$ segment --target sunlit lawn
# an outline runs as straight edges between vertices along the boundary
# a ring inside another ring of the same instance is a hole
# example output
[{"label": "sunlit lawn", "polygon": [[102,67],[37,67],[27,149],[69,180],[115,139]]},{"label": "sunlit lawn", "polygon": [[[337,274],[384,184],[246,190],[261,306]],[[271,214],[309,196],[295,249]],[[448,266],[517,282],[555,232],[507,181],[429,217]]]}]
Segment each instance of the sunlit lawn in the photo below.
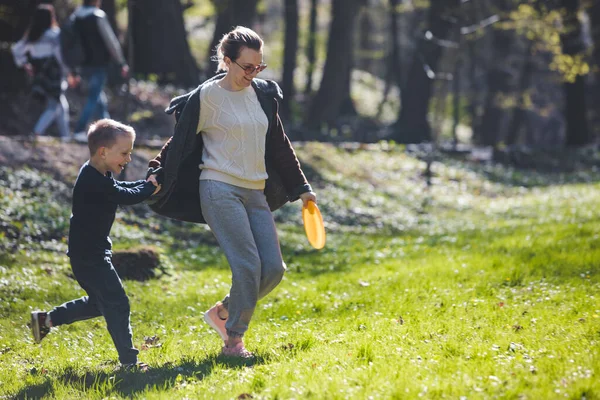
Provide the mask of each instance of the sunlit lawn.
[{"label": "sunlit lawn", "polygon": [[[153,368],[151,372],[128,374],[116,371],[116,353],[101,319],[59,327],[39,345],[33,343],[27,325],[30,309],[47,308],[82,294],[76,283],[65,275],[70,271],[65,256],[55,251],[22,251],[12,257],[5,257],[0,272],[0,397],[80,399],[133,397],[174,399],[266,398],[373,399],[449,398],[600,399],[599,359],[600,323],[600,282],[598,276],[600,260],[600,184],[569,184],[527,189],[510,188],[478,178],[478,187],[503,189],[487,195],[441,183],[427,195],[406,190],[406,196],[415,196],[419,215],[361,229],[340,223],[351,216],[338,215],[328,226],[328,243],[323,251],[310,250],[302,233],[294,205],[282,212],[296,215],[279,226],[288,273],[276,291],[259,303],[245,344],[257,357],[247,363],[219,357],[219,339],[203,321],[201,313],[226,293],[230,281],[226,262],[214,245],[202,241],[179,243],[167,234],[153,236],[172,268],[171,275],[147,283],[125,282],[132,302],[132,322],[136,346],[143,348],[139,357]],[[365,194],[343,189],[342,181],[322,193],[322,209],[334,216],[336,206],[346,201],[351,211]],[[116,230],[119,246],[127,247],[137,242],[136,229],[120,223]],[[360,179],[357,184],[373,186],[372,198],[389,196],[401,186],[390,185],[383,191],[375,180]],[[417,215],[408,201],[400,199],[397,207]],[[449,167],[438,176],[460,175],[460,171]],[[375,208],[394,210],[390,198]],[[346,198],[323,199],[333,192],[345,194]],[[158,340],[144,347],[144,337],[156,336]],[[324,177],[323,189],[336,180]]]}]

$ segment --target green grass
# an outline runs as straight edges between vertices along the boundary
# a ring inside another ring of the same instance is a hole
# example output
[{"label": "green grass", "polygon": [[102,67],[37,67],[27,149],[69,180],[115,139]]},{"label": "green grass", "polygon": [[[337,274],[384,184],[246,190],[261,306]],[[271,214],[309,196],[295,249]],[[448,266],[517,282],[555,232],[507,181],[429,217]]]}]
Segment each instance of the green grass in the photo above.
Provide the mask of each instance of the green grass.
[{"label": "green grass", "polygon": [[202,320],[201,313],[227,292],[230,281],[227,264],[204,227],[158,222],[163,233],[155,233],[129,214],[121,214],[112,238],[122,248],[139,243],[155,243],[170,266],[171,275],[145,283],[125,281],[131,300],[135,344],[141,349],[145,336],[159,336],[158,345],[141,351],[140,358],[154,368],[146,374],[116,372],[116,353],[101,318],[57,328],[39,345],[33,344],[27,325],[30,309],[45,309],[83,294],[76,283],[66,276],[70,269],[61,243],[45,248],[27,244],[0,258],[0,398],[100,399],[105,398],[162,398],[227,399],[234,398],[297,399],[386,399],[439,398],[600,399],[599,359],[600,323],[600,184],[594,171],[569,175],[544,175],[493,167],[481,167],[448,160],[437,165],[435,187],[426,191],[418,178],[422,163],[392,148],[350,152],[322,145],[308,145],[297,148],[302,160],[311,167],[328,228],[327,246],[321,251],[310,250],[300,226],[297,203],[277,212],[283,251],[289,269],[281,285],[259,304],[246,339],[247,347],[258,355],[254,361],[243,362],[219,357],[219,338]]}]

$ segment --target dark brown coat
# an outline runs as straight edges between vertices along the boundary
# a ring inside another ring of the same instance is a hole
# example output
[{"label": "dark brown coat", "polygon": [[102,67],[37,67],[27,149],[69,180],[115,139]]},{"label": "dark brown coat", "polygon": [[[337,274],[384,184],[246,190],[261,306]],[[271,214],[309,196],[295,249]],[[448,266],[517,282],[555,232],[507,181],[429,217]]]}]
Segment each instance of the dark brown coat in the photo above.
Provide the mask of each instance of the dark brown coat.
[{"label": "dark brown coat", "polygon": [[[158,155],[149,162],[149,171],[162,166],[161,177],[162,189],[149,200],[150,207],[159,214],[182,221],[205,223],[200,205],[199,188],[199,176],[201,172],[198,166],[201,162],[203,144],[202,135],[196,132],[200,111],[200,91],[205,82],[191,92],[173,99],[166,111],[170,114],[175,113],[177,120],[173,136],[167,141]],[[252,85],[255,90],[261,106],[269,120],[269,124],[266,139],[266,149],[265,160],[268,176],[264,191],[271,210],[276,210],[289,201],[296,201],[301,194],[311,190],[291,144],[284,130],[278,112],[279,101],[283,98],[278,85],[273,81],[254,79]],[[224,75],[219,75],[211,79],[220,79]]]}]

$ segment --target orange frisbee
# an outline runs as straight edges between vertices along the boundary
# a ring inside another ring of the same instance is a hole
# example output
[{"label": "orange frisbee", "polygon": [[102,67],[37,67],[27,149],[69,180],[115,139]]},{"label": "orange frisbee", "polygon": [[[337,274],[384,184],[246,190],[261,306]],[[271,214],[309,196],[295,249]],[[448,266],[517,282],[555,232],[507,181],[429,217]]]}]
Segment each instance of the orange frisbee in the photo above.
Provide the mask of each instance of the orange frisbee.
[{"label": "orange frisbee", "polygon": [[302,212],[302,216],[306,234],[309,242],[315,249],[321,249],[325,246],[326,238],[325,230],[322,216],[315,202],[311,201],[308,201],[307,206],[303,206]]}]

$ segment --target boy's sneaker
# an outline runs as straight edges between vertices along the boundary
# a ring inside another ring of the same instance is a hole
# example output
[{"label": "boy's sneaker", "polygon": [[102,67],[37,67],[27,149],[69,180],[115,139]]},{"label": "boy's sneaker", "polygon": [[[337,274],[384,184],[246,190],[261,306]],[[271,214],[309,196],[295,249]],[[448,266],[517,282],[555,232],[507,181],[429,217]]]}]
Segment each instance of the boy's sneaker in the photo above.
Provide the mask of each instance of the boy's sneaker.
[{"label": "boy's sneaker", "polygon": [[214,306],[204,313],[204,320],[220,335],[224,342],[228,341],[228,336],[226,330],[225,325],[227,318],[224,319],[219,316],[219,308],[223,307],[221,302],[217,302]]},{"label": "boy's sneaker", "polygon": [[50,332],[50,328],[46,327],[46,320],[48,316],[47,312],[35,311],[31,313],[31,328],[34,339],[36,343],[40,343],[43,338]]}]

